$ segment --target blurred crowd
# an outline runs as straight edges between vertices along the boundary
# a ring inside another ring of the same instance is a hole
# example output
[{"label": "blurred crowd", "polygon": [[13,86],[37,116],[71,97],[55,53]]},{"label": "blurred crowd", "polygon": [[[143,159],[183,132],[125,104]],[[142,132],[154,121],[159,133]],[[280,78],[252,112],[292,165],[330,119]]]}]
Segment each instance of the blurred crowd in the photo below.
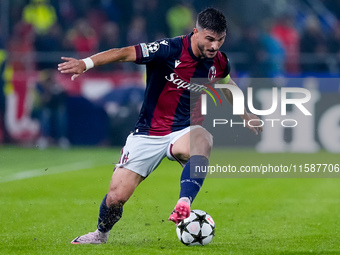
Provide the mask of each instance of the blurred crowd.
[{"label": "blurred crowd", "polygon": [[[6,49],[13,59],[20,59],[23,63],[22,56],[26,53],[35,53],[26,58],[22,68],[33,68],[39,70],[50,68],[55,68],[61,54],[68,52],[72,55],[81,58],[97,52],[112,48],[136,44],[140,42],[149,42],[166,37],[171,37],[188,33],[192,30],[196,13],[206,6],[203,1],[194,1],[174,0],[170,1],[152,0],[85,0],[81,1],[69,0],[11,0],[9,6],[8,34],[3,34],[0,43],[0,48]],[[257,22],[248,23],[240,21],[236,24],[233,20],[229,20],[231,28],[223,49],[229,53],[234,64],[235,71],[248,72],[252,75],[261,76],[275,75],[277,72],[295,74],[302,72],[326,72],[339,73],[340,42],[339,1],[325,0],[317,0],[328,10],[322,12],[300,11],[296,4],[305,0],[300,0],[279,14],[274,15],[270,13]],[[217,6],[227,13],[227,18],[230,11],[227,1],[211,0],[208,6]],[[102,71],[108,71],[119,68],[132,68],[128,65],[103,66]]]},{"label": "blurred crowd", "polygon": [[[41,133],[48,137],[52,115],[63,116],[62,102],[64,94],[54,81],[47,77],[60,61],[60,57],[65,55],[82,58],[107,49],[146,42],[151,42],[158,39],[191,33],[197,12],[208,6],[220,8],[227,15],[230,32],[222,49],[230,57],[234,75],[245,74],[254,77],[267,77],[284,74],[293,75],[304,73],[320,74],[324,73],[340,75],[340,1],[326,0],[299,0],[293,1],[273,0],[251,1],[254,6],[255,3],[267,5],[271,8],[267,15],[261,15],[255,22],[250,19],[252,11],[242,14],[241,3],[245,4],[249,0],[235,1],[212,0],[208,1],[190,0],[173,0],[169,1],[155,0],[9,0],[6,6],[2,0],[0,15],[0,95],[0,127],[4,126],[5,96],[12,89],[7,81],[13,72],[30,73],[40,71],[36,92],[40,109],[35,112],[42,123],[50,123],[43,126]],[[115,70],[136,70],[134,64],[113,64],[97,68],[97,71],[108,72]],[[6,130],[0,128],[0,138],[5,136]],[[60,133],[61,142],[66,146],[63,132]],[[232,2],[241,7],[233,10]],[[10,19],[3,19],[5,14]]]}]

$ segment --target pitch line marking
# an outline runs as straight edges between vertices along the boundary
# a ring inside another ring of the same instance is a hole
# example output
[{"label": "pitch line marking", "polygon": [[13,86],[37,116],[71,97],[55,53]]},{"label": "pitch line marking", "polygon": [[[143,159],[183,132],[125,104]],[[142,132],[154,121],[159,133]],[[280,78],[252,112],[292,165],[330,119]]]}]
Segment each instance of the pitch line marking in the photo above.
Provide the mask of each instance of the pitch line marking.
[{"label": "pitch line marking", "polygon": [[0,183],[2,183],[20,180],[48,175],[56,174],[75,171],[80,170],[91,168],[95,166],[95,163],[92,161],[87,161],[83,162],[78,162],[61,165],[56,166],[52,167],[47,167],[49,168],[43,167],[39,168],[25,171],[16,173],[2,178],[0,176]]}]

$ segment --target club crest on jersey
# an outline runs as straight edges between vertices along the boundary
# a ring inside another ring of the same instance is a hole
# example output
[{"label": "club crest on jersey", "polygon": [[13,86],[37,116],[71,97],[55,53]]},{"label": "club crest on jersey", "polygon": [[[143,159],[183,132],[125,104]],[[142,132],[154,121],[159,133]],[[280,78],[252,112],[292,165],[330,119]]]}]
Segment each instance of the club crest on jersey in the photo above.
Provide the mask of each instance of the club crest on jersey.
[{"label": "club crest on jersey", "polygon": [[154,53],[158,51],[160,46],[158,42],[154,42],[147,44],[148,50],[152,53]]},{"label": "club crest on jersey", "polygon": [[215,66],[211,66],[209,70],[208,77],[209,80],[211,81],[216,78],[216,74],[217,72]]}]

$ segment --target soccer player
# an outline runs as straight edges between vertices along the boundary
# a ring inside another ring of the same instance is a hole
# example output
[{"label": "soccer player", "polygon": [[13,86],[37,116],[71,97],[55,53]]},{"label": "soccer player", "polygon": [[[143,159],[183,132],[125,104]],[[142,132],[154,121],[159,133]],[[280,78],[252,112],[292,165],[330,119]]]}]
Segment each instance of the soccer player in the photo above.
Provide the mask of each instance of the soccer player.
[{"label": "soccer player", "polygon": [[[190,95],[201,89],[199,85],[190,83],[191,78],[229,79],[228,83],[237,86],[229,77],[230,67],[228,57],[218,50],[224,42],[227,32],[227,26],[225,17],[218,9],[208,8],[198,14],[196,26],[190,34],[169,39],[164,39],[148,44],[142,43],[138,45],[105,51],[81,60],[63,57],[64,62],[58,65],[58,70],[62,73],[71,73],[73,80],[92,67],[114,62],[133,62],[146,65],[147,77],[147,85],[143,105],[134,132],[127,137],[126,144],[122,150],[120,161],[115,167],[109,189],[100,206],[97,230],[76,238],[70,243],[75,244],[95,244],[106,243],[111,229],[122,216],[124,204],[131,196],[139,184],[150,174],[154,171],[163,158],[167,157],[171,160],[177,160],[183,167],[181,178],[179,199],[169,219],[177,224],[190,215],[190,206],[203,184],[204,176],[193,176],[190,172],[190,168],[196,166],[208,166],[210,153],[213,143],[212,135],[201,126],[202,118],[194,118],[190,112],[191,105]],[[252,119],[253,126],[259,126],[259,119],[245,110],[242,118],[247,122]],[[226,88],[223,93],[230,103],[233,95]],[[248,126],[254,133],[263,130]]]}]

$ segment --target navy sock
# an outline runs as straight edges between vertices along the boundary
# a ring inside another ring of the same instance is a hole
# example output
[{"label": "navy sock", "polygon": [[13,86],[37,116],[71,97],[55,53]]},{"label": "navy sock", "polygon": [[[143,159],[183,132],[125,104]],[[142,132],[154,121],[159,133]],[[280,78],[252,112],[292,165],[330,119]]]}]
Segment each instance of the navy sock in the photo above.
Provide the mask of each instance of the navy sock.
[{"label": "navy sock", "polygon": [[97,229],[102,232],[107,232],[111,230],[114,225],[114,224],[118,222],[122,216],[123,211],[123,207],[121,206],[117,206],[107,207],[106,202],[107,194],[106,194],[100,206],[98,221]]},{"label": "navy sock", "polygon": [[180,198],[183,197],[188,197],[192,203],[199,191],[203,183],[206,176],[206,171],[203,172],[202,169],[206,169],[209,165],[209,161],[205,156],[195,155],[189,158],[189,160],[183,169],[181,177],[181,183]]}]

